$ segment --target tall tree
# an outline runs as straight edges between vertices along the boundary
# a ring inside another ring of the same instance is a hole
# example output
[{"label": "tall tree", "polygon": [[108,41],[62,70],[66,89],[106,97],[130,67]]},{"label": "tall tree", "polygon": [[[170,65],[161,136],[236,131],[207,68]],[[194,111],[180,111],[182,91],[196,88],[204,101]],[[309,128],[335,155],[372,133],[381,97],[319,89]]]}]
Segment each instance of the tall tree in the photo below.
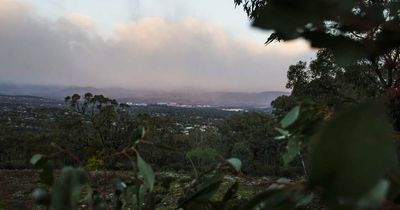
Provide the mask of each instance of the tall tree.
[{"label": "tall tree", "polygon": [[308,63],[301,61],[289,67],[287,74],[287,82],[286,87],[293,90],[291,96],[283,96],[276,99],[271,104],[275,109],[275,113],[279,118],[285,114],[300,101],[309,100],[326,105],[331,108],[339,109],[349,104],[356,104],[371,98],[375,98],[386,92],[385,89],[380,85],[378,77],[369,65],[362,62],[356,62],[351,65],[343,67],[337,65],[335,58],[328,49],[318,50],[317,58]]}]

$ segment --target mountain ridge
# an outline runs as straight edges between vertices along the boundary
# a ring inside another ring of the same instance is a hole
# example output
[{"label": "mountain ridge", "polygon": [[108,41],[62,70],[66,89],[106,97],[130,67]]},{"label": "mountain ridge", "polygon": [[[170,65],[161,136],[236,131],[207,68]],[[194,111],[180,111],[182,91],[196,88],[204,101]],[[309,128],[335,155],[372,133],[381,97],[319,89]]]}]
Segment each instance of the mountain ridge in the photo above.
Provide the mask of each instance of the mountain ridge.
[{"label": "mountain ridge", "polygon": [[82,94],[89,92],[96,94],[102,94],[108,97],[117,99],[122,102],[145,103],[171,102],[180,104],[197,105],[227,106],[234,107],[269,107],[271,102],[276,98],[282,95],[289,95],[289,92],[281,91],[244,92],[224,91],[212,91],[190,90],[191,89],[170,91],[164,90],[133,90],[122,88],[101,88],[91,87],[69,86],[34,85],[0,84],[0,93],[7,95],[15,95],[36,96],[56,99],[60,100],[67,96],[75,93]]}]

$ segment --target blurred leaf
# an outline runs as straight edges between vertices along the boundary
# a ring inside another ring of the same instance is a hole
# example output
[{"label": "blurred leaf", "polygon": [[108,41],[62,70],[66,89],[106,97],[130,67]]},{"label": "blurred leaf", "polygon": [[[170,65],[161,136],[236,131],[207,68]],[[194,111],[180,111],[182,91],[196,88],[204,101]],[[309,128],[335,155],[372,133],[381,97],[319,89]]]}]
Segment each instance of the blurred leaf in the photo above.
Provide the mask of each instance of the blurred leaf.
[{"label": "blurred leaf", "polygon": [[309,31],[304,33],[303,32],[303,36],[311,42],[312,47],[317,48],[326,48],[331,50],[335,57],[335,61],[340,65],[345,66],[350,64],[358,60],[367,56],[366,50],[362,43],[358,41],[342,35],[338,36],[331,35],[325,32],[315,31]]},{"label": "blurred leaf", "polygon": [[296,138],[290,138],[288,142],[287,149],[287,151],[283,156],[284,165],[286,166],[291,162],[298,156],[300,151],[301,151],[301,147],[299,142],[298,142]]},{"label": "blurred leaf", "polygon": [[283,186],[279,184],[275,183],[271,184],[266,190],[267,191],[281,189]]},{"label": "blurred leaf", "polygon": [[53,168],[51,164],[51,162],[47,161],[43,155],[39,154],[35,154],[31,159],[30,162],[34,167],[35,168],[40,168],[41,170],[39,177],[40,175],[40,182],[44,184],[46,184],[50,186],[52,185],[54,180],[53,173]]},{"label": "blurred leaf", "polygon": [[144,185],[140,185],[140,187],[139,187],[137,196],[138,204],[139,206],[143,206],[143,205],[145,201],[146,189]]},{"label": "blurred leaf", "polygon": [[31,164],[33,165],[37,164],[37,162],[41,160],[43,156],[40,154],[36,154],[33,156],[32,157],[30,161]]},{"label": "blurred leaf", "polygon": [[383,104],[373,103],[367,103],[351,109],[338,115],[337,117],[329,122],[313,140],[310,157],[310,175],[309,179],[311,186],[318,186],[323,188],[327,196],[336,197],[344,197],[352,200],[356,200],[372,189],[380,181],[387,170],[394,165],[396,155],[394,151],[393,137],[390,124],[388,122]]},{"label": "blurred leaf", "polygon": [[275,128],[281,135],[285,137],[289,136],[290,132],[286,130],[279,128]]},{"label": "blurred leaf", "polygon": [[93,199],[93,190],[91,189],[89,189],[87,193],[85,195],[79,202],[79,203],[88,204],[88,205],[92,204],[93,200],[92,197]]},{"label": "blurred leaf", "polygon": [[300,106],[296,106],[282,119],[280,123],[281,123],[282,128],[286,128],[293,124],[298,118],[300,113]]},{"label": "blurred leaf", "polygon": [[240,172],[242,167],[242,163],[240,159],[236,158],[231,158],[226,161],[238,172]]},{"label": "blurred leaf", "polygon": [[312,193],[311,193],[307,195],[297,202],[296,207],[299,207],[308,205],[314,198],[314,194]]},{"label": "blurred leaf", "polygon": [[291,182],[290,179],[284,178],[279,178],[276,182],[280,184],[289,184]]},{"label": "blurred leaf", "polygon": [[284,140],[288,138],[285,136],[278,136],[273,138],[276,140]]},{"label": "blurred leaf", "polygon": [[114,190],[119,192],[123,192],[127,187],[127,185],[125,184],[126,183],[120,180],[115,180],[113,186]]},{"label": "blurred leaf", "polygon": [[62,170],[60,178],[57,180],[53,189],[52,200],[51,204],[53,209],[60,210],[66,210],[77,209],[77,205],[81,197],[81,191],[87,182],[87,178],[85,173],[83,169],[78,169],[70,167],[67,167]]},{"label": "blurred leaf", "polygon": [[152,191],[154,187],[155,183],[155,175],[153,170],[151,166],[144,161],[140,156],[138,153],[137,158],[137,162],[139,173],[143,178],[145,182],[147,187]]},{"label": "blurred leaf", "polygon": [[386,197],[386,195],[389,189],[389,182],[386,180],[384,179],[377,183],[377,184],[367,195],[363,196],[361,200],[358,203],[359,206],[364,207],[369,207],[367,208],[375,207],[379,207],[384,201]]},{"label": "blurred leaf", "polygon": [[32,194],[32,197],[36,204],[41,205],[49,205],[50,203],[50,197],[48,193],[48,192],[41,188],[38,188],[34,190]]},{"label": "blurred leaf", "polygon": [[30,160],[30,163],[37,168],[42,167],[42,166],[45,161],[45,160],[43,156],[44,155],[39,154],[35,154]]},{"label": "blurred leaf", "polygon": [[143,138],[144,138],[145,134],[145,130],[142,126],[142,128],[139,128],[135,129],[132,135],[132,142],[135,144],[139,143],[139,140]]},{"label": "blurred leaf", "polygon": [[277,180],[276,183],[271,184],[267,189],[267,191],[281,189],[283,188],[291,182],[289,179],[285,178],[281,178]]}]

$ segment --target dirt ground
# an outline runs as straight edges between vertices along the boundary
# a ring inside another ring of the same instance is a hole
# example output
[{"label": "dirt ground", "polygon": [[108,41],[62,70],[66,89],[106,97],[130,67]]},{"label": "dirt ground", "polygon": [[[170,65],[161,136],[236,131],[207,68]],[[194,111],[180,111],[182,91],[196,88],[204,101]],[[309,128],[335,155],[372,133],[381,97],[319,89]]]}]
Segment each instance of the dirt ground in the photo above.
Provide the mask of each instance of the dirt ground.
[{"label": "dirt ground", "polygon": [[32,170],[0,170],[0,210],[15,210],[32,209],[33,204],[30,195],[35,187],[39,177],[37,172]]},{"label": "dirt ground", "polygon": [[[39,181],[39,176],[38,171],[30,170],[0,170],[0,210],[18,210],[37,209],[32,201],[31,194]],[[183,188],[188,180],[191,181],[190,176],[186,175],[166,172],[162,172],[157,175],[159,177],[176,177],[174,187],[170,188],[163,201],[164,205],[162,209],[174,209],[173,206],[176,206],[176,202],[183,192]],[[243,177],[239,179],[240,184],[239,193],[243,198],[250,197],[261,190],[266,188],[273,180],[269,178],[248,178]],[[106,172],[101,172],[92,174],[95,178],[95,182],[101,186],[109,185],[109,180],[116,178],[121,178],[129,176],[129,172],[123,171],[108,171]]]}]

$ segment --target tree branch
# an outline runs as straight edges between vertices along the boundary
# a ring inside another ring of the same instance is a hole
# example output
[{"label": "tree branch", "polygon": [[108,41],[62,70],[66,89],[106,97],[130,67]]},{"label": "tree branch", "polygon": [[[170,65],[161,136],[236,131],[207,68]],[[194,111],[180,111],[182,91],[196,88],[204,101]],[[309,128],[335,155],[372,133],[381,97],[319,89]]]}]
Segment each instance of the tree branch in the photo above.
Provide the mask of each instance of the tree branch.
[{"label": "tree branch", "polygon": [[375,68],[373,68],[376,74],[377,75],[382,86],[386,89],[388,88],[388,85],[385,80],[382,74],[382,73],[379,68],[378,62],[375,60],[371,60],[371,62],[374,67]]}]

